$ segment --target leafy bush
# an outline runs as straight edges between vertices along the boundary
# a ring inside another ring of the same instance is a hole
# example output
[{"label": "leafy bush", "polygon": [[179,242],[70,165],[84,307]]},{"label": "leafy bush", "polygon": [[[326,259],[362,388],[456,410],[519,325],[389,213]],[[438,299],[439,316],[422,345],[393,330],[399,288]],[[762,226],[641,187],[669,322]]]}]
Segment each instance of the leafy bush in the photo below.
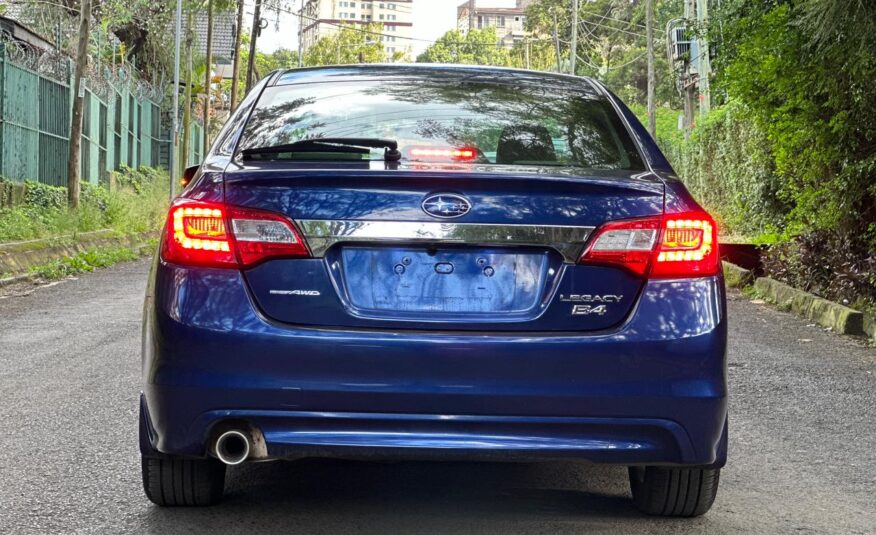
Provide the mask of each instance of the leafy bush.
[{"label": "leafy bush", "polygon": [[876,309],[876,254],[859,241],[832,230],[821,230],[808,233],[771,247],[764,258],[764,268],[772,277],[799,288],[857,308]]},{"label": "leafy bush", "polygon": [[157,169],[142,167],[138,169],[122,168],[113,177],[117,186],[112,192],[102,187],[83,183],[79,209],[74,211],[67,209],[66,189],[29,181],[25,183],[24,204],[12,208],[0,209],[0,242],[24,240],[73,234],[109,228],[125,233],[135,233],[158,229],[163,223],[168,203],[169,180],[165,172]]}]

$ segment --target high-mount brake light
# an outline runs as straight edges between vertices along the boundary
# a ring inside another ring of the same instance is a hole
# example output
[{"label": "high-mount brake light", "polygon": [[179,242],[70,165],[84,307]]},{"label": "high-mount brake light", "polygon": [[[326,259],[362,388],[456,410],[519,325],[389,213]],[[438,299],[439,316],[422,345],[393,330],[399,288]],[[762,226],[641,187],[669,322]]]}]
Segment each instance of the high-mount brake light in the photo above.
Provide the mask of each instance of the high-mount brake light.
[{"label": "high-mount brake light", "polygon": [[605,224],[597,230],[593,239],[578,263],[591,264],[614,265],[620,266],[638,275],[654,278],[679,278],[716,275],[720,265],[717,247],[717,229],[713,219],[704,211],[678,214],[669,214],[659,217],[614,221]]},{"label": "high-mount brake light", "polygon": [[221,204],[179,199],[171,207],[162,246],[162,258],[168,262],[186,265],[196,265],[208,267],[250,267],[268,258],[296,258],[309,256],[309,251],[292,223],[282,215],[257,210],[230,208]]},{"label": "high-mount brake light", "polygon": [[409,153],[412,158],[417,159],[435,160],[472,161],[476,159],[478,155],[477,149],[469,147],[455,148],[427,147],[415,147],[410,149]]}]

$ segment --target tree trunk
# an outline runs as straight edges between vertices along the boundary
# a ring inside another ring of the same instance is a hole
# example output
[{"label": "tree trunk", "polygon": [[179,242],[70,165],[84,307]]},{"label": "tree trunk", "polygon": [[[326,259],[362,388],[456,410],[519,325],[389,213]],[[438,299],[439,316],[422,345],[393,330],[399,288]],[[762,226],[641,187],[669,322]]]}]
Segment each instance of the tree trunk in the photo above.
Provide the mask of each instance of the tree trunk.
[{"label": "tree trunk", "polygon": [[191,132],[191,108],[192,86],[192,60],[193,36],[192,32],[193,18],[192,10],[189,9],[187,14],[186,29],[186,64],[185,87],[183,106],[183,134],[181,155],[180,162],[180,172],[188,167]]},{"label": "tree trunk", "polygon": [[261,26],[261,10],[262,0],[256,0],[254,12],[253,23],[250,44],[250,48],[247,68],[246,87],[246,92],[248,93],[252,87],[256,52],[256,46],[257,38],[260,32]]},{"label": "tree trunk", "polygon": [[570,51],[570,74],[575,75],[576,73],[577,56],[578,26],[579,7],[578,0],[572,0],[572,21]]},{"label": "tree trunk", "polygon": [[238,101],[239,80],[240,72],[240,53],[242,33],[242,28],[244,13],[244,0],[238,0],[238,9],[236,23],[236,32],[234,46],[234,53],[232,77],[231,90],[230,113],[233,113],[236,109]]},{"label": "tree trunk", "polygon": [[204,87],[205,93],[205,97],[203,111],[203,146],[205,155],[210,143],[210,132],[211,92],[212,74],[211,70],[212,64],[213,17],[213,0],[207,0],[207,26],[206,49],[205,72],[205,83]]},{"label": "tree trunk", "polygon": [[656,82],[655,67],[653,26],[654,22],[654,9],[653,0],[646,0],[646,17],[647,51],[647,99],[648,129],[652,137],[656,140],[656,114],[655,91]]},{"label": "tree trunk", "polygon": [[553,34],[554,40],[556,57],[557,69],[557,73],[562,73],[561,58],[561,54],[560,43],[558,33],[558,24],[557,17],[556,13],[553,13],[554,30]]},{"label": "tree trunk", "polygon": [[74,209],[79,207],[80,187],[80,154],[84,103],[83,99],[84,89],[81,82],[87,65],[87,53],[89,34],[89,26],[91,14],[91,0],[82,0],[80,10],[80,24],[78,36],[77,52],[73,83],[73,102],[69,144],[68,166],[67,170],[68,206]]}]

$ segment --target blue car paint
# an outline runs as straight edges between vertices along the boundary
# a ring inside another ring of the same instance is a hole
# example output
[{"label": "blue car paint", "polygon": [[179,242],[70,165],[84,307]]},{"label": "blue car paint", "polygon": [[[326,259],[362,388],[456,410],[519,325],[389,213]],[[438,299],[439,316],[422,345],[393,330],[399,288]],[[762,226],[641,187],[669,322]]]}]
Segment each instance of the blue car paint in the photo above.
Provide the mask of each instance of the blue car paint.
[{"label": "blue car paint", "polygon": [[[566,458],[620,464],[723,465],[726,460],[726,316],[723,280],[720,276],[670,281],[632,279],[636,298],[631,309],[583,331],[565,327],[559,313],[553,318],[544,312],[524,329],[502,331],[501,323],[432,331],[398,318],[357,317],[329,285],[316,306],[301,309],[259,298],[259,284],[298,271],[324,274],[312,279],[316,285],[332,282],[327,259],[270,261],[245,272],[171,265],[156,257],[144,308],[143,365],[144,390],[141,402],[141,450],[144,455],[207,456],[211,431],[219,422],[246,421],[263,430],[270,457],[295,458],[304,456],[523,459]],[[339,193],[332,180],[346,190],[341,217],[398,218],[437,178],[458,180],[464,193],[483,209],[464,216],[475,222],[527,221],[535,209],[540,223],[585,222],[593,204],[579,205],[573,214],[556,210],[558,197],[568,202],[581,187],[598,199],[614,198],[592,214],[593,223],[603,220],[699,208],[629,109],[602,87],[626,121],[651,171],[635,177],[600,176],[577,182],[574,173],[541,174],[534,189],[531,174],[519,170],[465,166],[417,166],[302,164],[291,170],[269,161],[242,167],[221,152],[222,135],[184,197],[271,209],[297,217],[338,218],[340,208],[327,202]],[[619,269],[563,265],[565,270],[586,269],[595,287],[629,275]],[[297,80],[310,75],[335,80],[358,70],[339,68],[289,74]],[[283,180],[302,171],[305,188],[284,191]],[[490,201],[491,194],[509,205],[500,209]],[[353,173],[357,179],[355,186],[341,180]],[[411,211],[408,217],[423,218],[422,212]],[[396,178],[403,187],[388,187]]]},{"label": "blue car paint", "polygon": [[[432,427],[409,444],[444,434],[457,435],[450,449],[491,456],[495,447],[482,448],[482,431],[468,438],[457,427],[458,417],[506,416],[506,440],[551,441],[554,418],[573,427],[577,417],[605,423],[557,457],[567,458],[574,449],[579,459],[617,463],[718,464],[726,412],[725,361],[726,321],[722,280],[718,277],[678,281],[649,281],[631,317],[617,329],[585,335],[546,333],[518,334],[330,329],[289,326],[270,321],[257,311],[239,271],[173,266],[157,260],[154,296],[147,304],[144,349],[145,398],[152,428],[156,429],[145,450],[192,456],[204,455],[210,426],[223,419],[246,419],[265,427],[269,452],[288,445],[288,438],[272,444],[270,430],[279,438],[297,430],[295,423],[313,412],[333,421],[338,413],[351,415],[339,427],[321,422],[328,434],[336,433],[339,440],[374,414],[386,415],[374,435],[404,426],[398,419],[433,417]],[[650,430],[640,439],[651,444],[646,457],[621,445],[635,440],[628,426],[644,426]],[[591,457],[594,438],[616,444]],[[557,458],[551,447],[530,452],[537,458]],[[375,451],[389,446],[375,435]]]}]

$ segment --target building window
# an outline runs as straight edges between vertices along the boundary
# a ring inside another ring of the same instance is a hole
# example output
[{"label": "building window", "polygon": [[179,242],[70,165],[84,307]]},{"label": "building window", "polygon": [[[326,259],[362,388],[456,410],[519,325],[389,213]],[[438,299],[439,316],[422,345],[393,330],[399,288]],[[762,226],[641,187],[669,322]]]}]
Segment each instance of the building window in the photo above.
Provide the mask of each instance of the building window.
[{"label": "building window", "polygon": [[478,17],[477,24],[478,29],[482,29],[483,27],[483,16],[479,15]]},{"label": "building window", "polygon": [[504,28],[505,26],[505,17],[503,16],[498,16],[497,19],[497,26],[500,28]]},{"label": "building window", "polygon": [[391,10],[395,10],[396,9],[396,5],[392,3],[389,3],[387,6],[387,8]]},{"label": "building window", "polygon": [[384,9],[385,8],[385,4],[384,3],[380,3],[379,5],[380,9]]},{"label": "building window", "polygon": [[354,8],[356,7],[356,3],[354,2],[350,2],[350,7]]},{"label": "building window", "polygon": [[379,20],[384,20],[385,17],[384,14],[380,14],[379,16]]}]

